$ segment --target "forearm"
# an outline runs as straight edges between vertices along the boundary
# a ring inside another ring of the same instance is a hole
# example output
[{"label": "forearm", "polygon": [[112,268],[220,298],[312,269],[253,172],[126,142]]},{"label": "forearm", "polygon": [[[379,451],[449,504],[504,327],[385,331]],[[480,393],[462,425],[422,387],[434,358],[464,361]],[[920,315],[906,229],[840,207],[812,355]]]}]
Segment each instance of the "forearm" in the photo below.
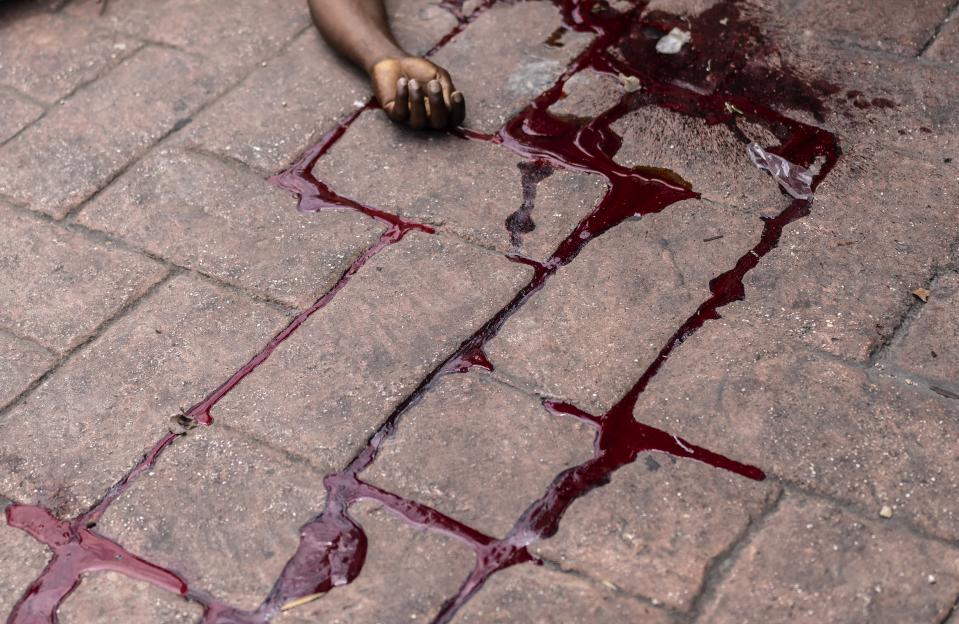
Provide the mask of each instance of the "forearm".
[{"label": "forearm", "polygon": [[406,56],[394,38],[390,30],[383,0],[308,0],[312,18],[325,40],[335,49],[350,59],[369,73],[376,63],[384,59]]}]

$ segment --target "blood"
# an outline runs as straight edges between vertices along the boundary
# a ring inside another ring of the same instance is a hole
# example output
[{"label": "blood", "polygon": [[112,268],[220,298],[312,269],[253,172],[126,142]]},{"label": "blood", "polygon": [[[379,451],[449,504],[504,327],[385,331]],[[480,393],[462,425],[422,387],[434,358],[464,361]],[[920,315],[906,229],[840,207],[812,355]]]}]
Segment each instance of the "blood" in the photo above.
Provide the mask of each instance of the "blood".
[{"label": "blood", "polygon": [[510,236],[511,252],[519,253],[522,246],[523,234],[527,234],[535,230],[535,223],[532,218],[538,184],[553,174],[553,167],[545,161],[527,161],[523,160],[517,165],[521,172],[522,178],[522,190],[523,196],[521,206],[506,218],[505,225]]},{"label": "blood", "polygon": [[[623,15],[612,10],[604,2],[556,0],[568,29],[594,34],[594,40],[557,81],[495,135],[460,130],[461,138],[498,144],[522,157],[524,203],[506,222],[515,248],[533,227],[532,214],[536,184],[557,168],[587,172],[604,177],[609,191],[543,263],[511,252],[510,259],[533,267],[532,279],[500,310],[427,375],[393,411],[344,470],[325,477],[326,501],[323,511],[301,529],[300,544],[264,601],[255,612],[243,612],[188,586],[180,576],[138,558],[94,531],[97,519],[181,434],[169,434],[91,510],[72,521],[61,521],[40,507],[13,505],[7,509],[8,523],[27,532],[54,550],[52,561],[15,607],[9,623],[55,622],[57,607],[87,571],[112,569],[186,596],[205,607],[205,623],[263,624],[284,607],[312,599],[354,580],[362,572],[368,543],[361,526],[348,515],[351,503],[371,499],[410,524],[453,537],[475,550],[477,563],[455,596],[444,603],[434,622],[449,622],[491,575],[511,566],[536,560],[527,546],[556,532],[568,507],[594,488],[607,484],[614,472],[652,449],[693,460],[755,480],[763,480],[763,472],[642,423],[635,413],[639,398],[674,350],[711,320],[720,318],[720,308],[745,296],[744,277],[776,246],[785,227],[810,213],[811,201],[794,199],[777,217],[765,218],[760,239],[729,269],[710,281],[710,296],[675,331],[640,377],[606,413],[595,415],[558,399],[543,399],[544,408],[559,418],[576,418],[596,429],[593,458],[560,473],[503,538],[490,537],[432,508],[365,483],[361,477],[406,415],[444,375],[463,373],[476,367],[493,370],[484,348],[511,317],[591,241],[627,219],[655,214],[678,202],[700,197],[675,173],[651,167],[629,169],[614,160],[623,140],[610,128],[618,120],[643,106],[657,106],[713,124],[723,124],[745,145],[748,141],[736,124],[738,116],[766,127],[781,143],[765,148],[804,168],[820,163],[812,184],[814,190],[834,167],[841,151],[832,133],[787,118],[777,110],[798,108],[822,117],[828,111],[822,98],[837,89],[823,82],[804,81],[779,59],[768,67],[762,60],[777,55],[756,24],[744,18],[735,2],[724,2],[689,20],[661,13],[643,14],[644,3]],[[355,261],[328,293],[297,317],[244,366],[183,416],[186,421],[209,426],[215,404],[258,366],[308,318],[338,294],[370,258],[415,230],[433,234],[433,229],[340,195],[312,176],[313,166],[347,131],[356,118],[376,107],[371,102],[348,117],[289,168],[270,179],[299,197],[298,206],[304,211],[351,210],[383,223],[387,228],[379,240]],[[624,94],[603,113],[587,122],[550,115],[549,108],[562,97],[566,79],[587,67],[606,74],[637,76],[643,89]],[[693,31],[692,42],[674,57],[654,53],[655,40],[674,26]],[[462,2],[446,1],[442,5],[459,12],[460,22],[434,49],[446,44],[494,2],[488,0],[467,17],[462,17]]]},{"label": "blood", "polygon": [[181,595],[186,594],[188,589],[186,581],[176,574],[144,560],[130,553],[117,543],[95,532],[93,528],[112,500],[143,472],[152,467],[161,453],[177,436],[168,433],[151,450],[135,468],[110,490],[101,502],[89,511],[72,520],[59,520],[48,510],[40,506],[12,504],[6,508],[5,515],[8,525],[23,530],[52,551],[52,555],[43,572],[29,587],[14,607],[7,621],[11,624],[27,623],[56,622],[56,610],[62,602],[80,583],[82,574],[97,571],[116,571]]}]

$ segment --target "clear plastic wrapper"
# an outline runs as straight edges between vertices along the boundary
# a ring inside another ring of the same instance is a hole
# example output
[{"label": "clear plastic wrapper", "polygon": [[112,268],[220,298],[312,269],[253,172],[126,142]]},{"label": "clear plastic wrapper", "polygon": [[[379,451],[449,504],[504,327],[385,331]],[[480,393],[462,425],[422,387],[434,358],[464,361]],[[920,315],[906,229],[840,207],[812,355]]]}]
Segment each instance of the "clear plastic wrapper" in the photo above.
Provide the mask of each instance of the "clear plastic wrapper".
[{"label": "clear plastic wrapper", "polygon": [[808,170],[793,163],[777,155],[768,152],[754,142],[747,145],[747,153],[754,164],[759,168],[768,172],[793,198],[807,200],[812,198],[812,192],[811,185],[814,177]]}]

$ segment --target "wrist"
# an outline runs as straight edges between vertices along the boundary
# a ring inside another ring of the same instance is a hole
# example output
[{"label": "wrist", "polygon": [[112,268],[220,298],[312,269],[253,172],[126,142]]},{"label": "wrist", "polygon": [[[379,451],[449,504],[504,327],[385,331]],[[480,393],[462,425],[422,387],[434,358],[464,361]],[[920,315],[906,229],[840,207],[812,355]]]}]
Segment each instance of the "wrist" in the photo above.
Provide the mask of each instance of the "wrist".
[{"label": "wrist", "polygon": [[383,61],[392,60],[397,60],[409,55],[397,45],[392,43],[388,43],[371,50],[364,60],[364,68],[371,77],[375,66]]}]

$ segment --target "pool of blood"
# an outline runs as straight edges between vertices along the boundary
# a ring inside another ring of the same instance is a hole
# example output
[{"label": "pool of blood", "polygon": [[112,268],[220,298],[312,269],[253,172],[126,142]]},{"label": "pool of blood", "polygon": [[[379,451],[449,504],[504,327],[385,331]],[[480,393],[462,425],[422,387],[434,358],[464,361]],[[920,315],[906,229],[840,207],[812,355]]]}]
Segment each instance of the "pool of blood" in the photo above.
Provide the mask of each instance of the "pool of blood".
[{"label": "pool of blood", "polygon": [[[826,131],[794,121],[778,111],[785,109],[806,110],[821,119],[827,110],[822,97],[836,92],[832,84],[803,80],[782,62],[766,65],[754,60],[776,52],[756,23],[742,14],[737,2],[724,2],[691,19],[643,10],[644,2],[622,15],[601,1],[554,0],[564,16],[564,28],[594,34],[593,42],[555,83],[494,136],[461,129],[461,138],[495,143],[522,156],[523,204],[505,222],[514,249],[508,258],[534,267],[532,279],[510,301],[435,369],[398,405],[344,471],[326,476],[327,501],[323,512],[302,528],[300,543],[264,602],[254,612],[242,612],[193,587],[178,575],[137,557],[94,530],[101,515],[182,433],[167,434],[93,509],[73,520],[61,521],[40,506],[12,504],[5,510],[8,523],[27,532],[54,552],[49,564],[16,605],[8,623],[55,622],[57,608],[79,582],[83,572],[112,569],[188,597],[205,607],[204,622],[257,624],[269,621],[282,607],[321,595],[356,578],[363,568],[368,543],[361,527],[349,515],[349,506],[360,499],[374,500],[410,524],[455,537],[475,550],[478,562],[458,592],[445,603],[434,621],[447,623],[493,573],[513,565],[536,560],[526,547],[555,533],[568,506],[588,492],[608,482],[613,472],[651,449],[690,459],[755,480],[765,478],[761,470],[720,455],[642,423],[634,413],[638,399],[670,354],[709,320],[719,318],[720,308],[745,296],[743,278],[776,245],[785,226],[809,213],[810,201],[794,200],[777,217],[765,218],[761,238],[733,266],[710,281],[710,297],[678,327],[649,366],[608,412],[596,416],[562,400],[544,399],[544,408],[557,417],[580,419],[596,429],[593,458],[558,475],[540,498],[529,506],[505,537],[495,539],[433,509],[363,482],[360,473],[371,465],[404,416],[442,376],[476,368],[493,369],[483,349],[507,321],[563,266],[573,261],[589,242],[629,218],[656,213],[699,194],[674,173],[652,167],[631,169],[614,161],[622,139],[611,130],[612,123],[642,106],[656,106],[725,126],[746,145],[747,141],[736,125],[736,114],[768,128],[781,143],[766,149],[806,168],[821,160],[813,188],[829,174],[840,154],[836,138]],[[376,106],[372,101],[339,124],[288,169],[270,179],[299,197],[301,211],[353,210],[387,225],[382,237],[353,263],[329,292],[300,314],[245,365],[183,416],[185,423],[210,425],[215,404],[262,363],[314,313],[326,305],[376,253],[401,240],[410,230],[431,233],[435,230],[338,194],[311,174],[315,164],[348,130],[354,120]],[[522,234],[532,231],[536,184],[558,167],[601,175],[609,187],[604,197],[542,263],[523,257],[519,250]],[[597,118],[584,121],[551,115],[548,110],[562,95],[567,78],[586,67],[604,73],[639,77],[642,90],[625,94]],[[655,40],[674,26],[694,32],[689,48],[673,57],[656,54]],[[446,44],[495,2],[487,0],[468,16],[463,15],[461,2],[446,0],[443,4],[458,16],[458,24],[434,49]]]}]

